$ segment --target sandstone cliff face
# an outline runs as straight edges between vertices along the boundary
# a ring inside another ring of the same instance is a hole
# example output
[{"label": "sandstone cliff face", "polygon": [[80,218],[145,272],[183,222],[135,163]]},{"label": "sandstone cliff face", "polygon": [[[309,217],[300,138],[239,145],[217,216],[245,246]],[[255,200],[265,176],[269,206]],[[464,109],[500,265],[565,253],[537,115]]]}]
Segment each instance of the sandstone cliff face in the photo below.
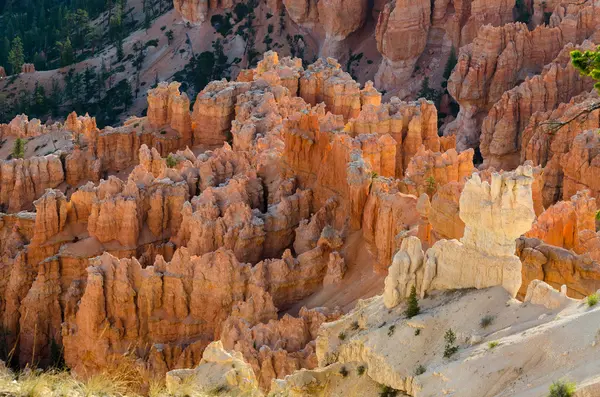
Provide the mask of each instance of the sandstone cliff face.
[{"label": "sandstone cliff face", "polygon": [[365,134],[388,134],[392,137],[396,144],[395,172],[391,176],[381,172],[380,175],[398,178],[402,177],[411,159],[422,146],[434,152],[439,152],[441,148],[441,141],[437,133],[437,111],[433,103],[422,99],[415,102],[404,102],[393,96],[388,103],[375,105],[371,104],[364,104],[358,116],[350,120],[343,129],[354,135]]},{"label": "sandstone cliff face", "polygon": [[395,307],[403,297],[407,296],[413,286],[423,295],[428,291],[461,288],[484,288],[501,284],[512,296],[516,296],[521,284],[521,263],[515,255],[515,239],[530,228],[535,216],[531,191],[533,180],[533,171],[530,166],[523,166],[513,172],[498,174],[492,174],[490,183],[481,181],[479,174],[474,174],[466,183],[460,197],[460,217],[465,222],[464,236],[459,240],[439,240],[423,255],[420,242],[415,241],[407,242],[395,256],[389,271],[384,297],[387,307]]},{"label": "sandstone cliff face", "polygon": [[545,66],[543,71],[538,75],[526,80],[518,86],[504,93],[499,101],[495,103],[483,121],[480,140],[480,147],[485,166],[507,169],[515,168],[519,163],[521,157],[520,152],[523,145],[523,131],[534,113],[547,111],[555,108],[561,103],[567,102],[574,96],[592,89],[593,80],[580,76],[578,71],[572,66],[569,54],[575,49],[585,50],[596,48],[591,42],[586,41],[580,46],[567,45],[551,63]]},{"label": "sandstone cliff face", "polygon": [[596,224],[595,219],[597,206],[596,199],[592,198],[588,189],[574,195],[570,201],[561,201],[546,209],[535,221],[532,228],[525,236],[539,239],[547,244],[572,250],[579,254],[587,253],[596,261],[600,260],[600,237],[596,233]]},{"label": "sandstone cliff face", "polygon": [[[559,200],[567,200],[576,193],[575,186],[579,190],[590,189],[593,196],[598,197],[598,192],[590,186],[583,182],[583,178],[591,182],[591,178],[585,178],[585,173],[579,175],[575,172],[570,171],[573,179],[565,183],[565,167],[575,171],[580,159],[567,155],[573,146],[573,142],[579,134],[586,130],[600,127],[600,110],[596,105],[598,101],[597,94],[595,92],[588,94],[583,94],[574,98],[568,103],[564,103],[552,111],[535,113],[523,133],[523,143],[521,151],[521,161],[530,160],[544,167],[543,201],[545,206],[549,206]],[[572,158],[575,164],[569,164]],[[566,191],[564,185],[569,187]]]},{"label": "sandstone cliff face", "polygon": [[375,78],[376,85],[381,89],[389,90],[397,87],[403,83],[411,76],[418,58],[425,48],[431,22],[431,2],[422,0],[414,2],[402,0],[387,2],[379,16],[376,33],[378,51],[382,54],[383,58]]},{"label": "sandstone cliff face", "polygon": [[420,216],[416,210],[416,197],[400,193],[394,179],[382,178],[375,178],[371,186],[371,191],[364,208],[362,227],[365,240],[372,246],[378,261],[374,266],[374,270],[384,274],[398,245],[408,233],[414,233]]},{"label": "sandstone cliff face", "polygon": [[345,121],[357,116],[361,109],[361,96],[360,85],[354,81],[348,73],[343,71],[340,65],[335,59],[331,58],[324,59],[320,58],[314,63],[308,66],[300,79],[300,87],[299,96],[303,98],[309,104],[314,105],[324,102],[328,111],[336,115],[341,115]]},{"label": "sandstone cliff face", "polygon": [[[552,61],[567,43],[577,44],[594,35],[600,23],[593,4],[581,4],[557,8],[551,19],[551,24],[539,26],[531,32],[522,23],[509,24],[497,27],[483,26],[472,43],[461,48],[457,65],[448,82],[448,90],[460,105],[460,111],[456,120],[447,129],[448,133],[457,133],[457,146],[459,150],[477,145],[479,141],[479,129],[486,112],[501,99],[504,92],[510,90],[529,74],[541,72],[543,66]],[[569,87],[575,87],[572,83]]]},{"label": "sandstone cliff face", "polygon": [[184,21],[198,25],[205,21],[208,15],[209,10],[217,8],[231,8],[234,4],[234,0],[173,0],[173,3],[176,10],[181,16]]},{"label": "sandstone cliff face", "polygon": [[341,56],[344,50],[339,45],[342,40],[363,26],[367,18],[367,14],[369,7],[367,2],[363,0],[341,0],[337,1],[327,0],[284,0],[283,3],[290,18],[296,23],[312,29],[322,28],[325,34],[325,39],[320,52],[322,56]]},{"label": "sandstone cliff face", "polygon": [[523,265],[522,271],[523,283],[519,293],[523,297],[527,291],[526,284],[534,280],[542,280],[555,287],[566,286],[568,296],[576,298],[582,298],[594,293],[600,288],[600,278],[598,274],[600,264],[589,256],[585,254],[579,255],[568,249],[546,243],[536,238],[521,237],[517,241],[517,249],[516,253],[520,258]]},{"label": "sandstone cliff face", "polygon": [[4,161],[0,164],[0,181],[2,188],[0,191],[0,205],[2,205],[5,211],[12,212],[16,212],[26,209],[32,209],[32,204],[34,200],[42,196],[46,189],[58,187],[64,180],[65,176],[60,158],[55,155],[48,155],[43,157],[34,157],[27,159],[16,159]]}]

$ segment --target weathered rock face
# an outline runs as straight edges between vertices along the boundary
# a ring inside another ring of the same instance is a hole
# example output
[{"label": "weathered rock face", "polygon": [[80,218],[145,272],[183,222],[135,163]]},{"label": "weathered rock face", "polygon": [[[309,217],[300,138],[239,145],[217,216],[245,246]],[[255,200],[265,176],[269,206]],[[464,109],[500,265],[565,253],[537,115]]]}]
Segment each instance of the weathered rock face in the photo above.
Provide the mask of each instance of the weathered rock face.
[{"label": "weathered rock face", "polygon": [[404,245],[404,249],[397,252],[386,283],[386,303],[393,306],[410,291],[410,287],[415,286],[422,296],[428,291],[461,288],[484,288],[501,284],[512,296],[516,296],[521,284],[521,263],[515,255],[515,239],[528,230],[535,216],[531,192],[531,186],[533,182],[533,172],[530,166],[520,167],[516,171],[500,174],[492,174],[490,183],[482,182],[478,174],[474,174],[466,183],[460,197],[460,217],[465,224],[464,235],[460,240],[440,240],[430,248],[422,259],[420,245],[413,241]]},{"label": "weathered rock face", "polygon": [[206,20],[210,9],[221,8],[230,8],[234,5],[234,0],[173,0],[173,3],[176,10],[181,16],[184,21],[194,24],[200,24]]},{"label": "weathered rock face", "polygon": [[374,105],[366,102],[357,117],[350,120],[343,129],[352,135],[367,134],[389,134],[396,143],[395,160],[396,166],[394,175],[379,174],[385,176],[402,177],[411,159],[423,145],[425,149],[438,153],[441,149],[441,142],[437,132],[437,111],[433,103],[422,99],[416,102],[404,102],[393,96],[388,103]]},{"label": "weathered rock face", "polygon": [[39,119],[35,119],[29,120],[27,115],[22,114],[16,116],[7,124],[0,124],[0,135],[4,138],[11,136],[17,138],[25,138],[38,136],[44,133],[45,131],[44,127]]},{"label": "weathered rock face", "polygon": [[425,48],[431,22],[431,2],[423,0],[413,2],[405,0],[396,0],[387,3],[379,15],[376,32],[377,47],[383,58],[375,78],[376,85],[381,89],[389,90],[399,86],[409,78],[414,70],[417,60]]},{"label": "weathered rock face", "polygon": [[[552,61],[567,43],[577,44],[594,35],[600,25],[600,17],[595,13],[593,4],[578,4],[558,8],[551,18],[552,24],[539,26],[530,32],[525,25],[520,23],[503,25],[498,27],[483,26],[472,43],[461,48],[457,65],[448,82],[448,90],[460,105],[460,111],[456,120],[446,129],[446,133],[457,133],[457,149],[462,150],[469,147],[475,147],[479,141],[479,129],[485,115],[492,105],[500,100],[504,92],[513,88],[529,74],[541,72],[543,66]],[[568,87],[576,87],[572,83]]]},{"label": "weathered rock face", "polygon": [[35,68],[34,64],[28,63],[24,63],[21,68],[21,73],[35,73]]},{"label": "weathered rock face", "polygon": [[369,7],[367,2],[363,0],[284,0],[283,3],[289,16],[296,23],[311,29],[318,26],[324,30],[326,36],[321,51],[321,56],[338,56],[342,54],[341,48],[339,48],[339,42],[363,26],[367,18],[367,14]]},{"label": "weathered rock face", "polygon": [[477,35],[478,30],[484,25],[501,26],[513,21],[513,9],[515,5],[515,1],[496,0],[492,1],[488,0],[481,0],[454,2],[441,1],[437,0],[434,4],[433,11],[433,25],[437,25],[441,22],[445,22],[444,26],[446,31],[450,35],[454,48],[459,48],[472,42]]},{"label": "weathered rock face", "polygon": [[7,75],[4,67],[0,66],[0,79],[5,78]]},{"label": "weathered rock face", "polygon": [[519,164],[521,156],[521,147],[528,145],[523,140],[523,132],[531,117],[536,112],[545,112],[555,108],[561,103],[567,102],[574,96],[592,89],[593,82],[590,78],[581,77],[578,71],[572,66],[569,54],[575,49],[586,50],[596,48],[591,42],[587,41],[580,46],[567,45],[555,59],[538,75],[526,80],[518,86],[504,93],[500,99],[493,106],[483,121],[480,140],[480,147],[484,162],[483,167],[490,166],[505,169],[513,169]]},{"label": "weathered rock face", "polygon": [[235,114],[235,104],[238,95],[250,89],[250,84],[237,82],[227,83],[226,80],[210,82],[197,96],[192,116],[193,138],[194,144],[217,145],[221,145],[223,141],[230,139],[228,135],[231,128],[231,123]]},{"label": "weathered rock face", "polygon": [[372,181],[371,191],[364,208],[362,227],[364,239],[370,244],[378,261],[373,267],[376,272],[385,273],[398,244],[410,233],[416,233],[416,229],[419,219],[419,215],[416,209],[416,197],[400,193],[394,180],[386,178],[377,178]]},{"label": "weathered rock face", "polygon": [[341,116],[325,115],[324,106],[319,105],[306,112],[299,112],[291,115],[284,123],[283,135],[285,144],[282,161],[285,177],[296,175],[299,187],[313,189],[313,208],[320,209],[333,195],[339,204],[336,210],[336,227],[341,228],[347,221],[354,230],[360,229],[363,210],[368,195],[371,182],[371,168],[363,158],[361,151],[350,136],[342,132],[343,124]]},{"label": "weathered rock face", "polygon": [[300,80],[300,88],[299,95],[308,103],[314,106],[322,102],[324,102],[328,111],[336,115],[341,115],[346,120],[357,117],[361,109],[361,94],[360,85],[352,79],[349,73],[343,71],[340,65],[335,59],[331,58],[324,59],[320,58],[305,70]]},{"label": "weathered rock face", "polygon": [[225,350],[220,340],[208,345],[205,349],[198,367],[194,369],[181,369],[168,372],[166,378],[166,385],[169,392],[175,394],[182,390],[182,385],[187,384],[193,385],[195,391],[208,394],[220,390],[226,391],[231,396],[242,396],[255,397],[262,396],[255,374],[251,366],[247,364],[240,352],[230,352]]},{"label": "weathered rock face", "polygon": [[563,186],[563,197],[569,197],[578,191],[589,188],[597,198],[600,191],[600,183],[596,177],[600,168],[600,159],[597,148],[600,147],[600,138],[595,130],[591,131],[586,131],[576,136],[572,143],[571,148],[565,155],[561,157],[560,162],[564,173]]},{"label": "weathered rock face", "polygon": [[[568,154],[574,145],[574,141],[579,134],[589,129],[595,129],[600,127],[600,108],[597,108],[598,98],[595,92],[588,94],[583,94],[574,98],[568,103],[562,103],[556,110],[545,112],[540,112],[533,115],[523,134],[523,142],[521,152],[521,161],[530,160],[544,168],[543,202],[546,208],[559,200],[568,200],[577,190],[573,189],[576,185],[578,190],[590,189],[594,197],[600,197],[599,192],[583,182],[582,178],[593,182],[592,178],[585,178],[585,173],[578,175],[578,171],[573,172],[581,160]],[[565,181],[565,167],[569,168],[572,180]],[[563,186],[569,186],[566,191]],[[572,159],[574,164],[568,163]]]},{"label": "weathered rock face", "polygon": [[268,390],[272,379],[281,379],[295,371],[302,368],[313,369],[317,364],[314,341],[316,339],[318,330],[322,323],[335,320],[341,316],[341,311],[322,308],[317,308],[309,310],[302,308],[297,318],[287,315],[278,320],[271,320],[267,323],[260,323],[251,327],[246,321],[229,318],[223,327],[221,338],[225,349],[242,352],[245,360],[251,365],[254,372],[258,377],[260,387],[264,390]]},{"label": "weathered rock face", "polygon": [[[565,368],[567,361],[543,360],[543,368],[528,368],[526,363],[539,355],[540,346],[555,351],[569,351],[569,360],[574,356],[573,343],[577,344],[584,359],[575,360],[577,383],[582,385],[582,395],[594,395],[597,385],[594,372],[586,372],[590,365],[598,365],[598,361],[590,344],[594,344],[595,336],[587,336],[587,327],[594,325],[600,315],[600,310],[587,308],[582,302],[567,297],[542,282],[534,281],[531,286],[527,304],[516,301],[502,287],[494,287],[483,290],[456,291],[430,295],[419,301],[423,313],[409,319],[403,314],[407,306],[386,307],[384,298],[378,297],[361,302],[352,312],[337,321],[323,324],[317,340],[318,368],[312,371],[299,371],[283,380],[274,381],[273,389],[281,395],[293,395],[294,391],[308,395],[324,389],[326,395],[352,395],[353,387],[361,386],[361,392],[368,390],[370,395],[377,395],[383,384],[412,396],[436,396],[443,390],[462,390],[465,380],[478,368],[486,373],[475,379],[460,394],[471,397],[497,393],[510,387],[513,395],[524,395],[538,389],[542,395],[547,392],[552,380],[573,373],[573,367]],[[443,337],[450,328],[456,336],[456,353],[449,359],[444,357],[446,342]],[[526,381],[506,380],[503,375],[512,370],[514,364],[528,375]],[[482,332],[480,323],[483,316],[494,319]],[[354,378],[355,365],[365,368],[363,376]],[[368,383],[360,383],[365,376],[375,383],[374,388]],[[349,371],[348,377],[338,376],[343,367]],[[415,369],[421,366],[427,370],[415,376]],[[344,340],[338,337],[341,331],[345,333]],[[457,313],[471,313],[467,316],[457,316]],[[577,335],[577,342],[568,340]],[[410,339],[410,349],[405,343]]]},{"label": "weathered rock face", "polygon": [[588,254],[579,255],[567,249],[548,244],[536,238],[521,237],[517,241],[517,254],[520,258],[523,265],[522,272],[523,284],[519,292],[520,297],[527,293],[527,284],[533,280],[542,280],[557,288],[566,285],[567,295],[576,298],[582,298],[596,292],[600,287],[600,264],[592,259]]},{"label": "weathered rock face", "polygon": [[464,151],[459,154],[453,148],[443,153],[427,150],[422,145],[418,152],[411,158],[406,170],[406,175],[403,181],[407,191],[411,194],[418,196],[425,193],[433,197],[438,189],[451,182],[460,182],[461,184],[474,172],[473,161],[473,157],[474,151],[471,149]]},{"label": "weathered rock face", "polygon": [[190,106],[190,101],[185,93],[181,94],[179,91],[180,83],[174,82],[168,84],[162,81],[157,87],[148,91],[148,108],[147,115],[150,126],[159,129],[167,125],[178,132],[185,144],[191,145],[191,118],[189,110]]},{"label": "weathered rock face", "polygon": [[545,210],[536,220],[531,229],[525,236],[542,240],[544,243],[572,250],[579,254],[587,253],[596,261],[600,260],[600,237],[596,233],[596,199],[592,198],[589,191],[585,190],[574,195],[570,201],[561,201]]},{"label": "weathered rock face", "polygon": [[16,212],[26,209],[32,209],[32,205],[34,200],[42,196],[47,189],[57,188],[63,182],[65,178],[62,164],[59,157],[55,155],[49,155],[42,157],[35,157],[27,159],[17,159],[2,161],[0,165],[0,182],[2,187],[0,190],[0,203],[6,212]]}]

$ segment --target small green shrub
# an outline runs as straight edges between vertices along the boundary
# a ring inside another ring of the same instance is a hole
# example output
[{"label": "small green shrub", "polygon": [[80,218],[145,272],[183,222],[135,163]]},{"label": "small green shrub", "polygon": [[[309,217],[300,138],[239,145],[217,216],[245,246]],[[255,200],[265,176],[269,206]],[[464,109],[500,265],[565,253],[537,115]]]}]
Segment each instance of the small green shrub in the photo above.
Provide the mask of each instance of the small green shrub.
[{"label": "small green shrub", "polygon": [[171,154],[169,154],[166,159],[166,163],[169,168],[172,168],[176,166],[178,162],[178,160]]},{"label": "small green shrub", "polygon": [[414,332],[415,337],[416,336],[419,336],[421,332],[421,329],[417,328]]},{"label": "small green shrub", "polygon": [[21,139],[22,138],[17,138],[14,143],[12,155],[12,158],[23,158],[25,154],[25,140]]},{"label": "small green shrub", "polygon": [[358,321],[353,321],[351,324],[350,329],[353,331],[357,330],[359,327]]},{"label": "small green shrub", "polygon": [[595,293],[588,296],[587,296],[586,300],[589,307],[595,306],[598,302],[599,301],[599,297],[598,294]]},{"label": "small green shrub", "polygon": [[420,313],[420,309],[418,303],[417,295],[415,286],[414,285],[411,287],[411,291],[409,296],[408,301],[407,309],[405,310],[405,314],[407,318],[411,318],[419,314]]},{"label": "small green shrub", "polygon": [[431,193],[435,190],[437,184],[434,176],[430,176],[425,179],[425,181],[428,193],[432,194]]},{"label": "small green shrub", "polygon": [[391,325],[388,329],[387,335],[389,336],[387,337],[391,337],[394,334],[395,330],[395,325]]},{"label": "small green shrub", "polygon": [[426,372],[426,368],[422,365],[419,365],[415,370],[415,375],[418,376]]},{"label": "small green shrub", "polygon": [[165,130],[161,130],[160,133],[161,135],[165,135],[167,132]]},{"label": "small green shrub", "polygon": [[568,382],[561,380],[552,383],[549,389],[550,393],[549,393],[548,397],[572,397],[576,390],[576,384],[572,382]]},{"label": "small green shrub", "polygon": [[389,386],[380,384],[380,388],[379,397],[393,397],[397,396],[399,391]]},{"label": "small green shrub", "polygon": [[448,358],[450,357],[458,351],[458,346],[455,345],[456,339],[456,335],[452,329],[448,329],[445,334],[444,339],[446,343],[445,342],[444,354],[444,358]]},{"label": "small green shrub", "polygon": [[486,328],[492,324],[493,322],[495,317],[491,315],[487,315],[483,317],[482,317],[480,321],[480,327],[482,328]]},{"label": "small green shrub", "polygon": [[349,373],[345,366],[344,366],[340,369],[339,373],[344,377],[347,377]]},{"label": "small green shrub", "polygon": [[157,47],[159,42],[159,39],[154,39],[147,41],[145,44],[145,48],[152,46],[153,47]]},{"label": "small green shrub", "polygon": [[362,376],[365,372],[366,369],[364,365],[361,365],[357,367],[357,372],[358,376]]},{"label": "small green shrub", "polygon": [[344,332],[340,332],[338,335],[338,339],[342,340],[342,341],[346,339],[346,334]]},{"label": "small green shrub", "polygon": [[493,349],[499,345],[499,342],[497,341],[492,341],[488,343],[488,347],[490,350]]}]

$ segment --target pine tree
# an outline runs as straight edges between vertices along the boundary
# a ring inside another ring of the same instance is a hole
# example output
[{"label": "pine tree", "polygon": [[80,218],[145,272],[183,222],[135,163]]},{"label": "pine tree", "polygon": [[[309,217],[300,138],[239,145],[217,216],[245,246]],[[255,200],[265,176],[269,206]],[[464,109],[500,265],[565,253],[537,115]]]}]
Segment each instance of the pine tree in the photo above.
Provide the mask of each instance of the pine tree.
[{"label": "pine tree", "polygon": [[121,37],[119,37],[117,43],[117,58],[119,61],[123,59],[124,55],[123,45],[123,41]]},{"label": "pine tree", "polygon": [[408,305],[406,310],[405,313],[408,318],[412,318],[420,313],[420,309],[418,303],[417,294],[415,286],[413,284],[408,300]]},{"label": "pine tree", "polygon": [[22,65],[24,64],[24,59],[23,44],[21,38],[17,35],[13,40],[11,49],[8,56],[8,62],[12,68],[12,73],[15,74],[20,73]]},{"label": "pine tree", "polygon": [[14,158],[23,158],[25,153],[25,142],[22,138],[17,138],[15,141],[13,149],[12,156]]},{"label": "pine tree", "polygon": [[66,66],[74,63],[75,59],[74,52],[70,38],[68,38],[63,42],[58,42],[57,45],[60,49],[61,66]]},{"label": "pine tree", "polygon": [[600,92],[600,47],[599,45],[596,51],[590,51],[588,50],[582,53],[581,51],[577,50],[573,51],[570,53],[573,66],[580,71],[581,75],[588,76],[597,81],[595,85],[596,89]]}]

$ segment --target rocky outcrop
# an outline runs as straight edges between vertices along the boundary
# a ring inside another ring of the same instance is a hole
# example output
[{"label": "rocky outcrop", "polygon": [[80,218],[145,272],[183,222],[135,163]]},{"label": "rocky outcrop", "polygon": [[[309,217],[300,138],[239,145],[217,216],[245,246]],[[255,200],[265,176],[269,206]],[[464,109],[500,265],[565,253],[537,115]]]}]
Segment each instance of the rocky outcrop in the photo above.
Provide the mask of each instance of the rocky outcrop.
[{"label": "rocky outcrop", "polygon": [[24,63],[21,68],[21,73],[35,73],[35,68],[34,64],[30,63]]},{"label": "rocky outcrop", "polygon": [[425,193],[433,197],[438,189],[451,182],[458,182],[462,184],[474,171],[473,162],[474,151],[471,149],[464,151],[459,154],[453,148],[443,153],[427,150],[422,145],[418,152],[411,158],[406,170],[406,174],[403,183],[408,193],[418,196]]},{"label": "rocky outcrop", "polygon": [[225,392],[231,396],[242,396],[255,397],[262,396],[258,389],[258,383],[252,367],[244,361],[241,353],[226,351],[219,340],[208,345],[204,351],[201,361],[195,369],[181,369],[168,372],[166,376],[166,386],[168,391],[173,394],[181,392],[185,385],[193,385],[194,392],[205,393]]},{"label": "rocky outcrop", "polygon": [[538,216],[531,229],[525,236],[542,240],[544,243],[572,250],[579,254],[587,253],[596,261],[600,260],[600,236],[597,235],[595,218],[597,209],[596,200],[590,196],[590,192],[586,190],[575,195],[568,201],[561,201],[548,208]]},{"label": "rocky outcrop", "polygon": [[[317,353],[319,367],[311,371],[300,371],[285,379],[274,382],[273,389],[282,396],[298,390],[307,394],[315,393],[316,385],[310,383],[310,379],[331,395],[335,393],[352,395],[352,390],[360,385],[362,392],[373,390],[372,395],[377,395],[383,386],[414,396],[437,396],[441,391],[461,391],[461,396],[471,397],[496,394],[510,388],[512,396],[526,395],[536,389],[545,394],[553,380],[566,376],[578,383],[581,395],[594,394],[595,374],[584,369],[597,364],[595,353],[596,337],[588,333],[586,328],[594,325],[600,315],[600,309],[589,309],[579,301],[567,298],[558,291],[549,289],[543,283],[535,282],[531,288],[530,300],[525,304],[512,299],[510,294],[501,287],[434,294],[420,300],[421,314],[411,318],[404,316],[405,305],[387,309],[381,296],[361,302],[352,312],[337,321],[324,324],[317,340]],[[456,336],[454,351],[446,355],[448,329]],[[477,369],[484,372],[465,388],[463,382]],[[558,351],[568,352],[569,358],[547,359],[546,355]],[[544,368],[528,367],[527,362],[539,356]],[[362,377],[353,377],[356,366],[361,366],[364,370]],[[480,325],[482,318],[492,319],[483,331]],[[515,366],[523,369],[523,374],[505,375],[514,371]],[[343,367],[349,372],[347,377],[340,376]],[[360,379],[367,377],[374,385]],[[457,316],[457,313],[469,313],[465,316]],[[572,362],[576,350],[578,359]],[[338,337],[343,331],[345,338]],[[422,369],[415,374],[415,368]],[[520,378],[527,374],[526,380]]]},{"label": "rocky outcrop", "polygon": [[519,165],[521,156],[521,147],[528,145],[523,140],[523,132],[534,112],[545,112],[555,108],[561,103],[567,102],[574,96],[592,89],[593,82],[590,78],[581,77],[579,72],[571,65],[570,52],[576,49],[586,50],[596,48],[591,42],[587,41],[580,46],[567,45],[556,58],[550,64],[546,65],[540,74],[526,80],[518,86],[504,93],[500,99],[492,107],[482,124],[480,142],[480,147],[484,162],[483,167],[492,166],[497,168],[512,169]]},{"label": "rocky outcrop", "polygon": [[198,0],[173,0],[173,3],[176,10],[180,15],[184,21],[193,24],[198,25],[205,21],[208,15],[210,10],[218,8],[231,8],[234,4],[234,0],[212,0],[208,1]]},{"label": "rocky outcrop", "polygon": [[179,91],[180,83],[176,82],[169,83],[161,82],[157,87],[148,91],[148,105],[147,116],[150,126],[157,129],[168,126],[177,132],[181,137],[184,144],[191,145],[191,129],[190,102],[186,93],[181,94]]},{"label": "rocky outcrop", "polygon": [[513,172],[498,174],[492,174],[490,183],[482,182],[478,174],[474,174],[466,183],[460,197],[460,217],[465,223],[464,236],[459,240],[440,240],[428,249],[423,260],[415,243],[408,243],[396,254],[386,282],[386,295],[391,296],[385,301],[398,303],[400,298],[404,297],[411,286],[415,286],[422,296],[428,291],[458,288],[484,288],[501,284],[512,296],[516,296],[521,284],[521,263],[515,255],[515,239],[530,229],[534,216],[531,188],[533,181],[533,172],[530,166],[523,166]]},{"label": "rocky outcrop", "polygon": [[305,70],[300,80],[300,88],[299,95],[308,103],[314,106],[322,102],[324,102],[328,111],[336,115],[341,115],[346,120],[357,117],[361,109],[361,94],[360,85],[352,79],[349,73],[343,71],[340,65],[335,59],[331,58],[324,59],[320,58]]},{"label": "rocky outcrop", "polygon": [[377,48],[383,57],[375,78],[375,83],[379,89],[389,90],[398,87],[407,81],[413,72],[418,59],[425,48],[431,22],[432,2],[421,0],[414,2],[403,0],[396,0],[386,3],[379,16],[376,30]]},{"label": "rocky outcrop", "polygon": [[320,209],[330,198],[335,197],[339,204],[336,208],[335,226],[341,228],[347,221],[351,228],[356,230],[360,228],[363,210],[368,195],[371,182],[371,170],[369,164],[363,159],[361,151],[350,136],[342,132],[343,124],[341,116],[326,115],[324,105],[319,105],[306,112],[298,112],[291,115],[284,121],[283,135],[285,146],[282,159],[282,165],[285,177],[296,176],[299,187],[305,189],[310,188],[313,193],[313,208]]},{"label": "rocky outcrop", "polygon": [[198,95],[194,104],[194,108],[192,116],[193,140],[194,144],[215,145],[221,145],[223,142],[231,139],[230,133],[231,123],[235,115],[235,107],[237,96],[242,93],[250,90],[250,83],[233,82],[229,83],[224,80],[209,83]]},{"label": "rocky outcrop", "polygon": [[302,308],[297,318],[286,314],[280,320],[271,320],[267,323],[260,323],[251,327],[247,322],[239,319],[228,319],[223,328],[221,338],[224,348],[242,353],[245,361],[249,363],[258,378],[260,387],[264,390],[268,390],[272,380],[281,379],[295,371],[302,368],[314,368],[317,364],[314,341],[322,323],[338,319],[341,315],[340,310],[329,310],[325,308],[306,309]]},{"label": "rocky outcrop", "polygon": [[[523,133],[523,142],[521,152],[521,161],[530,160],[544,168],[543,202],[546,207],[560,200],[568,200],[577,190],[590,189],[594,197],[600,197],[598,191],[592,188],[593,184],[589,185],[583,182],[584,178],[588,183],[591,179],[585,177],[585,173],[577,175],[579,171],[574,171],[581,160],[568,154],[574,146],[574,141],[584,130],[600,128],[600,102],[595,91],[588,94],[583,94],[574,98],[570,102],[559,105],[555,110],[546,112],[539,112],[533,115]],[[565,182],[565,167],[569,169],[571,177]],[[574,164],[569,163],[574,160]],[[569,187],[565,190],[565,185]]]},{"label": "rocky outcrop", "polygon": [[16,212],[27,209],[32,209],[33,205],[33,201],[42,196],[46,190],[56,188],[64,181],[65,177],[61,161],[58,156],[52,154],[42,157],[34,157],[26,159],[14,159],[0,162],[0,182],[2,187],[0,191],[0,204],[6,212]]},{"label": "rocky outcrop", "polygon": [[304,26],[308,28],[314,28],[318,26],[324,30],[325,35],[325,39],[320,52],[322,56],[342,56],[343,50],[340,46],[340,42],[363,26],[367,18],[368,6],[367,2],[360,0],[342,0],[338,1],[324,0],[310,1],[284,0],[283,3],[290,18],[296,23]]},{"label": "rocky outcrop", "polygon": [[370,193],[364,208],[362,226],[363,236],[366,242],[370,244],[377,262],[373,266],[375,271],[384,274],[398,245],[409,233],[416,233],[416,227],[420,217],[416,209],[416,196],[401,194],[394,180],[386,178],[375,178],[372,183]]},{"label": "rocky outcrop", "polygon": [[589,255],[583,254],[579,255],[570,250],[545,243],[539,239],[522,237],[517,240],[517,248],[516,253],[520,258],[523,265],[522,271],[523,283],[519,292],[519,296],[525,296],[528,284],[534,280],[541,280],[557,288],[566,285],[567,295],[576,298],[582,298],[596,292],[600,287],[600,264],[592,259]]},{"label": "rocky outcrop", "polygon": [[450,93],[460,105],[460,111],[456,120],[447,128],[445,133],[457,133],[457,149],[462,150],[469,147],[475,147],[479,142],[479,128],[488,110],[499,101],[504,93],[514,87],[529,74],[541,72],[543,66],[551,62],[567,43],[579,44],[596,33],[600,22],[593,3],[583,3],[576,5],[566,5],[556,9],[552,16],[550,25],[542,25],[531,31],[522,23],[509,24],[497,27],[483,26],[472,43],[461,48],[457,65],[448,82],[448,89]]},{"label": "rocky outcrop", "polygon": [[366,134],[389,134],[396,143],[396,167],[394,175],[380,174],[386,176],[402,177],[411,159],[423,145],[426,150],[438,153],[441,149],[441,142],[437,132],[437,111],[433,103],[422,99],[415,102],[407,102],[401,101],[396,97],[392,97],[389,102],[377,105],[367,103],[363,105],[361,112],[347,123],[344,129],[353,135]]}]

